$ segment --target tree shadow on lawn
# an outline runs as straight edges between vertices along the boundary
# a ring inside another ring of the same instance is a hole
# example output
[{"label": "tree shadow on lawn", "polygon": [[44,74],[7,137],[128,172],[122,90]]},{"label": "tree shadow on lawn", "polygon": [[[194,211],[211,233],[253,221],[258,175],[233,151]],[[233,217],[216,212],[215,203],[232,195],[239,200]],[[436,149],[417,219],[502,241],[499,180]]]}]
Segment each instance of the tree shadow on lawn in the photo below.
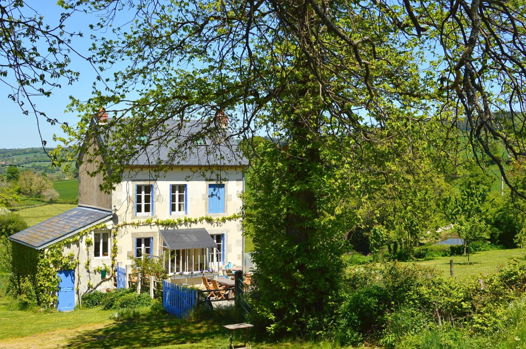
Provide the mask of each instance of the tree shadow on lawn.
[{"label": "tree shadow on lawn", "polygon": [[133,348],[154,347],[168,345],[198,343],[207,340],[216,340],[227,345],[228,341],[225,332],[220,325],[205,321],[182,320],[166,314],[157,314],[155,315],[145,315],[129,320],[118,320],[110,325],[103,328],[91,331],[85,332],[78,336],[69,340],[66,347],[86,349],[95,348]]}]

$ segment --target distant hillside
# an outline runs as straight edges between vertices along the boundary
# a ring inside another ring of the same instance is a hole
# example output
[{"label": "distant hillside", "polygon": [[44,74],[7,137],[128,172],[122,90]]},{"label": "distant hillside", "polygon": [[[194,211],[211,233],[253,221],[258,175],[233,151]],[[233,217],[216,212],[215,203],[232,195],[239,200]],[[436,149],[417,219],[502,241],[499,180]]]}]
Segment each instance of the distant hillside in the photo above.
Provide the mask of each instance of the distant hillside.
[{"label": "distant hillside", "polygon": [[[20,148],[18,149],[0,149],[0,174],[4,173],[6,168],[11,165],[16,166],[22,170],[27,169],[46,174],[53,179],[56,180],[70,179],[74,177],[74,173],[64,173],[61,168],[53,167],[50,160],[45,151],[41,148]],[[46,148],[46,152],[51,150],[54,148]]]}]

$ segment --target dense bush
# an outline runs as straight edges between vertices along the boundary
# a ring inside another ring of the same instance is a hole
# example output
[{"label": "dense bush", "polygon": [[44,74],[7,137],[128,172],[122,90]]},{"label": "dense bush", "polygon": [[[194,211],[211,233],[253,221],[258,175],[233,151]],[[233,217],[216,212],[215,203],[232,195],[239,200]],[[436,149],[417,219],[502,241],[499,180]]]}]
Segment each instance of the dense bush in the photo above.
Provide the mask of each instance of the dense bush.
[{"label": "dense bush", "polygon": [[415,258],[422,259],[431,259],[444,256],[448,256],[451,254],[450,250],[450,246],[446,245],[440,245],[435,244],[431,245],[425,245],[415,248],[413,254]]},{"label": "dense bush", "polygon": [[343,256],[343,258],[344,262],[348,265],[357,265],[366,264],[371,262],[373,258],[371,256],[367,256],[360,253],[358,253],[352,252],[354,253],[349,253]]},{"label": "dense bush", "polygon": [[27,228],[28,226],[27,224],[20,215],[13,213],[9,213],[7,214],[0,214],[0,236],[4,236],[7,237],[11,235]]},{"label": "dense bush", "polygon": [[105,293],[96,291],[87,294],[82,297],[82,302],[83,306],[88,308],[100,306],[104,309],[127,309],[150,306],[152,305],[152,300],[149,295],[145,293],[137,294],[134,290],[128,289],[120,289]]},{"label": "dense bush", "polygon": [[106,293],[105,293],[98,291],[93,291],[82,296],[82,306],[87,308],[91,308],[99,306],[102,306],[102,303],[106,296]]},{"label": "dense bush", "polygon": [[[513,304],[523,304],[521,298],[526,289],[526,267],[515,261],[504,268],[496,274],[467,282],[457,282],[453,279],[440,277],[431,270],[407,264],[394,263],[361,265],[352,265],[348,267],[343,289],[346,290],[338,315],[335,337],[342,344],[358,344],[364,341],[372,341],[388,347],[421,348],[441,348],[474,347],[491,342],[491,336],[497,335],[512,323],[517,323],[521,317],[516,315],[520,312],[510,310]],[[462,341],[466,333],[478,336],[476,340]]]}]

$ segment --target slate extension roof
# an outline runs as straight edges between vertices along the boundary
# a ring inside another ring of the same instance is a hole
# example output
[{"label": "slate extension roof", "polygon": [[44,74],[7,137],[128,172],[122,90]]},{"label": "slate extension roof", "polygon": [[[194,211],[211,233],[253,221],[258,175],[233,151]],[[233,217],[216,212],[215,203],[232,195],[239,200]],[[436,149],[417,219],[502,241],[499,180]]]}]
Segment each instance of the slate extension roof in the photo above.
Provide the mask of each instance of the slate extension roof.
[{"label": "slate extension roof", "polygon": [[451,238],[435,243],[438,245],[449,245],[453,246],[460,245],[464,245],[464,240],[460,238]]},{"label": "slate extension roof", "polygon": [[94,225],[101,223],[110,219],[113,215],[111,211],[79,206],[53,217],[10,236],[9,239],[15,242],[37,249],[41,249],[66,238],[82,230]]},{"label": "slate extension roof", "polygon": [[217,247],[215,243],[206,229],[202,228],[196,228],[192,229],[178,229],[162,230],[161,234],[168,248],[172,250],[177,249],[211,248]]}]

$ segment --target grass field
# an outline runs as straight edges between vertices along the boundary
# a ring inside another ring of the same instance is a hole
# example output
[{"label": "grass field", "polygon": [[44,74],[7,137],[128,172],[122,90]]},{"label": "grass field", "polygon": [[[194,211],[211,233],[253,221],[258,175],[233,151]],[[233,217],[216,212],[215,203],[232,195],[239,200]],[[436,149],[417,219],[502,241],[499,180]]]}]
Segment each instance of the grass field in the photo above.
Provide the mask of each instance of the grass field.
[{"label": "grass field", "polygon": [[78,196],[78,180],[67,180],[63,181],[57,181],[53,183],[54,188],[59,194],[59,201],[66,203],[76,203]]},{"label": "grass field", "polygon": [[[181,320],[166,314],[146,314],[122,320],[112,320],[111,316],[116,312],[97,309],[82,309],[64,313],[14,310],[12,305],[7,297],[0,297],[0,348],[4,349],[25,348],[55,348],[66,347],[83,349],[102,348],[175,348],[183,349],[198,348],[227,348],[229,341],[227,332],[223,327],[221,322],[198,320]],[[305,348],[309,349],[320,348],[333,348],[333,344],[292,341],[285,341],[277,343],[252,343],[252,348],[266,348],[270,349],[285,348]]]},{"label": "grass field", "polygon": [[503,250],[495,250],[478,252],[470,256],[470,260],[471,264],[468,264],[467,256],[440,257],[432,260],[417,262],[407,262],[423,266],[433,267],[445,275],[449,275],[450,271],[450,260],[453,259],[454,263],[454,276],[456,279],[463,280],[482,274],[487,274],[495,272],[501,267],[508,263],[511,259],[515,258],[526,263],[526,249],[505,249]]},{"label": "grass field", "polygon": [[16,212],[26,221],[29,226],[36,224],[56,215],[57,215],[77,206],[72,204],[48,204],[44,205],[31,208],[23,209]]}]

